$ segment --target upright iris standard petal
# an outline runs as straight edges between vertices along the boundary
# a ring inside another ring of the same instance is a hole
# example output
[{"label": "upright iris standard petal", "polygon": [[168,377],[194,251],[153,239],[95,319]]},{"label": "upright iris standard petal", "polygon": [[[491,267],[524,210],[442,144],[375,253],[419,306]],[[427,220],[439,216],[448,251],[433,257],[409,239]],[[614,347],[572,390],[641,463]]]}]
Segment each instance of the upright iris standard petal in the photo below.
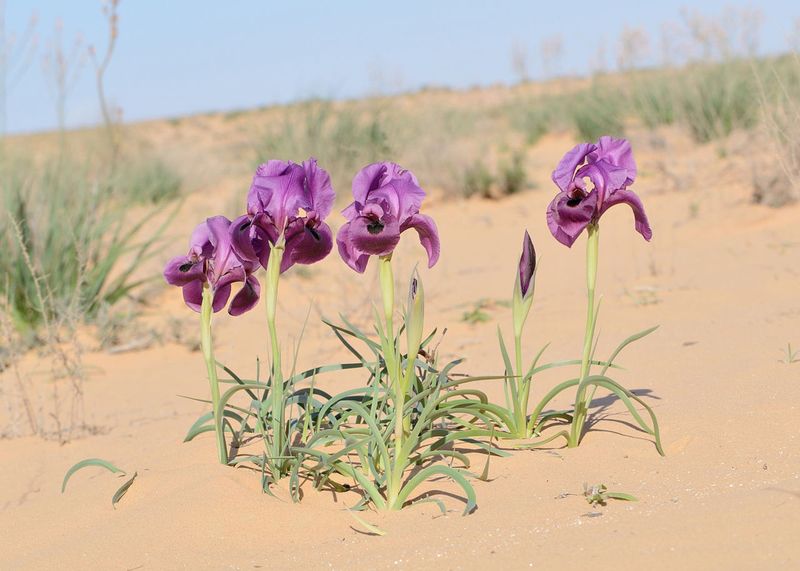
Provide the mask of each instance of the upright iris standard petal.
[{"label": "upright iris standard petal", "polygon": [[289,161],[271,160],[258,166],[254,176],[248,196],[248,214],[255,215],[261,213],[269,214],[264,222],[271,225],[280,233],[288,221],[288,217],[297,211],[303,198],[305,173],[301,166]]},{"label": "upright iris standard petal", "polygon": [[[552,178],[560,190],[547,209],[547,219],[548,227],[555,238],[569,248],[589,224],[598,222],[607,209],[617,204],[626,203],[633,209],[636,229],[646,240],[651,240],[652,234],[641,200],[628,187],[636,180],[637,168],[630,144],[627,140],[603,136],[595,144],[583,143],[575,147],[566,154],[552,174]],[[584,181],[588,177],[593,188],[587,189]]]},{"label": "upright iris standard petal", "polygon": [[597,147],[589,143],[581,143],[566,153],[553,172],[551,177],[553,181],[562,191],[567,192],[571,191],[573,187],[571,186],[575,181],[575,172],[577,167],[585,162],[587,155],[591,152],[595,151]]},{"label": "upright iris standard petal", "polygon": [[282,259],[280,271],[284,272],[296,263],[309,264],[319,261],[330,253],[333,243],[331,230],[324,220],[331,211],[335,197],[329,174],[317,164],[316,159],[310,158],[301,165],[286,161],[269,161],[259,166],[253,180],[248,198],[248,214],[236,219],[231,229],[233,249],[240,257],[267,267],[271,250],[281,239],[285,250]]},{"label": "upright iris standard petal", "polygon": [[532,240],[527,230],[524,235],[522,252],[519,264],[519,272],[520,292],[522,297],[526,296],[530,288],[534,274],[536,265],[536,255]]},{"label": "upright iris standard petal", "polygon": [[339,253],[348,266],[360,273],[364,271],[370,256],[385,256],[391,254],[399,242],[401,233],[412,228],[418,232],[420,240],[428,255],[430,268],[437,262],[440,251],[439,235],[435,224],[430,217],[418,213],[425,195],[414,174],[395,163],[381,162],[366,166],[354,176],[353,185],[354,202],[342,211],[348,222],[338,231],[337,242]]},{"label": "upright iris standard petal", "polygon": [[216,313],[226,306],[231,295],[232,283],[243,282],[244,296],[240,290],[236,297],[239,301],[230,307],[230,313],[237,315],[250,308],[258,301],[259,282],[250,274],[256,269],[256,262],[238,257],[233,242],[234,236],[231,232],[231,221],[222,216],[216,216],[208,219],[197,227],[192,234],[189,254],[171,259],[167,264],[164,271],[164,277],[169,284],[182,287],[185,303],[192,309],[200,313],[204,287],[211,287],[213,292],[212,310]]},{"label": "upright iris standard petal", "polygon": [[335,198],[335,192],[332,186],[329,173],[325,170],[318,166],[318,161],[312,157],[303,162],[302,166],[304,173],[304,196],[299,206],[307,211],[314,211],[320,220],[324,220],[331,213]]},{"label": "upright iris standard petal", "polygon": [[637,166],[635,161],[630,143],[625,139],[618,139],[608,136],[601,136],[597,143],[597,148],[589,154],[588,159],[592,162],[603,160],[615,166],[623,169],[627,171],[627,177],[626,182],[621,186],[627,186],[634,183],[637,173]]}]

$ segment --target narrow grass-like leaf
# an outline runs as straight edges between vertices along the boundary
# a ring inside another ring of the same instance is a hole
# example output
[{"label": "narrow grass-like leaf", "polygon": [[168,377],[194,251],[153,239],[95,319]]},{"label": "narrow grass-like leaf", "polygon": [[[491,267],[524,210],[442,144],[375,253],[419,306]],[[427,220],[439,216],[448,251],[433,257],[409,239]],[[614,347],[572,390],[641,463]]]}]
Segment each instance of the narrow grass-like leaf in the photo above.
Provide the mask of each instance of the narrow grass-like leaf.
[{"label": "narrow grass-like leaf", "polygon": [[435,465],[424,468],[405,483],[398,495],[397,500],[397,505],[402,506],[412,491],[425,481],[438,474],[451,478],[459,485],[467,496],[467,500],[463,515],[467,515],[473,511],[477,505],[476,500],[476,495],[474,489],[461,472],[456,469],[446,466]]},{"label": "narrow grass-like leaf", "polygon": [[126,481],[115,493],[112,498],[112,507],[116,508],[116,505],[122,498],[126,493],[131,486],[138,475],[138,472],[134,472],[131,478]]},{"label": "narrow grass-like leaf", "polygon": [[[244,385],[246,383],[229,368],[223,364],[218,361],[217,360],[216,364],[223,369],[226,373],[230,375],[232,379],[240,385]],[[258,398],[252,390],[246,389],[248,395],[250,395],[253,400],[258,400]]]},{"label": "narrow grass-like leaf", "polygon": [[[200,416],[190,428],[183,442],[185,443],[191,441],[198,435],[202,433],[214,430],[214,425],[205,426],[208,422],[213,421],[214,416],[213,412],[209,412]],[[232,418],[243,424],[245,419],[234,411],[224,409],[224,418]],[[237,434],[231,427],[230,431],[234,434]]]},{"label": "narrow grass-like leaf", "polygon": [[652,327],[630,336],[620,343],[617,348],[613,351],[600,375],[605,375],[609,367],[612,366],[613,362],[620,352],[628,345],[652,333],[657,330],[660,326],[654,326]]},{"label": "narrow grass-like leaf", "polygon": [[79,462],[72,466],[66,473],[62,483],[61,492],[63,493],[69,480],[74,473],[81,469],[92,466],[96,466],[104,468],[113,473],[120,473],[125,474],[125,472],[106,460],[95,458],[90,458]]},{"label": "narrow grass-like leaf", "polygon": [[[487,453],[486,461],[482,472],[479,478],[481,481],[488,482],[489,480],[489,472],[490,460],[492,455],[489,453]],[[492,428],[492,432],[490,438],[489,444],[492,445],[494,440],[495,434],[494,428]]]},{"label": "narrow grass-like leaf", "polygon": [[348,513],[362,526],[367,530],[370,534],[380,536],[385,536],[386,532],[380,528],[374,525],[369,523],[361,517],[351,509],[347,509]]},{"label": "narrow grass-like leaf", "polygon": [[[614,380],[603,376],[590,376],[583,382],[587,385],[593,385],[600,386],[607,389],[617,395],[626,407],[642,430],[654,436],[657,450],[661,456],[665,455],[662,447],[657,419],[651,407],[640,398],[632,393]],[[631,398],[643,406],[649,415],[653,424],[652,428],[645,423],[632,403]]]}]

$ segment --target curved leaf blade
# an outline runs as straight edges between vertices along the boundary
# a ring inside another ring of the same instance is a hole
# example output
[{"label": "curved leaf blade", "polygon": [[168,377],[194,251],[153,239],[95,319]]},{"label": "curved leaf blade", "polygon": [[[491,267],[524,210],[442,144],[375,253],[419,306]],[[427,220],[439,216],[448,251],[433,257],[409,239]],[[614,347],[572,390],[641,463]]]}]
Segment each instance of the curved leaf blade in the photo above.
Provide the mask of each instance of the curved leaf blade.
[{"label": "curved leaf blade", "polygon": [[101,467],[113,473],[120,473],[125,474],[125,471],[120,469],[110,462],[99,458],[90,458],[79,462],[72,466],[66,473],[62,483],[61,493],[64,493],[68,482],[72,475],[83,468],[94,466]]}]

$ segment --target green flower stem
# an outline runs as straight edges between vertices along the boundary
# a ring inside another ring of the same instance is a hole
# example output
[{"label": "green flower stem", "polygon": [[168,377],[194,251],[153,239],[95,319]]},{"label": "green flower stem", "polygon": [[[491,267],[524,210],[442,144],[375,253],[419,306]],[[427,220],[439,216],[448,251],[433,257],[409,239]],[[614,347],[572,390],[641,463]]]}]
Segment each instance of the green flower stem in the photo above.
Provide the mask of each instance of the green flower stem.
[{"label": "green flower stem", "polygon": [[406,463],[402,457],[402,452],[405,434],[404,427],[404,410],[406,394],[405,384],[401,378],[393,326],[394,302],[394,281],[390,255],[379,257],[379,275],[382,297],[385,323],[383,341],[383,348],[390,384],[394,394],[394,455],[391,466],[386,467],[389,474],[387,481],[387,509],[400,509],[401,505],[396,505],[402,485],[403,469]]},{"label": "green flower stem", "polygon": [[276,316],[277,298],[281,264],[284,253],[284,246],[280,244],[273,247],[267,264],[266,295],[266,304],[267,318],[271,347],[272,364],[271,379],[271,426],[273,442],[272,454],[276,459],[284,455],[284,386],[281,367],[281,356],[276,325]]},{"label": "green flower stem", "polygon": [[218,457],[221,464],[227,464],[228,460],[222,420],[223,415],[219,407],[220,395],[215,358],[213,352],[212,330],[213,298],[213,290],[206,282],[203,287],[201,310],[201,346],[206,366],[211,392],[215,433],[217,442]]},{"label": "green flower stem", "polygon": [[579,387],[576,393],[575,409],[568,442],[568,447],[576,447],[580,442],[588,409],[588,404],[586,396],[586,389],[583,383],[590,373],[590,362],[596,322],[595,292],[596,286],[599,248],[599,227],[597,223],[592,223],[587,228],[588,233],[587,250],[587,294],[588,300],[586,325]]},{"label": "green flower stem", "polygon": [[528,383],[523,377],[525,373],[522,366],[522,358],[521,335],[515,333],[515,361],[517,378],[511,381],[517,385],[516,394],[516,398],[514,399],[515,425],[514,437],[522,439],[527,437],[527,419],[528,389]]}]

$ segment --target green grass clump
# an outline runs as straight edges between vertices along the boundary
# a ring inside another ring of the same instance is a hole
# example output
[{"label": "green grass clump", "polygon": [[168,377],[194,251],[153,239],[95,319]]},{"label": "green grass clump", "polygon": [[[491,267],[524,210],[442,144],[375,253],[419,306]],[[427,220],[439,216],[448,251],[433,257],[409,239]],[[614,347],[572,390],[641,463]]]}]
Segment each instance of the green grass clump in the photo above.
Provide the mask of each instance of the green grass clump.
[{"label": "green grass clump", "polygon": [[350,187],[352,173],[367,164],[386,159],[392,150],[380,114],[374,110],[361,112],[354,109],[339,110],[332,103],[324,101],[312,101],[299,106],[288,114],[282,124],[268,129],[257,149],[257,158],[260,163],[271,159],[290,160],[301,162],[313,155],[331,173],[334,189],[346,189]]},{"label": "green grass clump", "polygon": [[523,164],[524,157],[522,153],[516,152],[512,156],[509,162],[505,164],[501,167],[500,178],[500,190],[503,195],[511,195],[516,194],[526,189],[528,185],[527,173]]},{"label": "green grass clump", "polygon": [[645,126],[652,129],[662,125],[671,125],[675,123],[677,118],[676,94],[673,74],[661,73],[657,74],[649,74],[639,78],[633,83],[630,100],[635,113]]},{"label": "green grass clump", "polygon": [[163,160],[153,157],[146,157],[125,162],[121,164],[113,182],[115,193],[122,199],[138,204],[160,204],[174,200],[180,196],[182,183],[181,177],[169,166]]},{"label": "green grass clump", "polygon": [[524,155],[520,152],[514,152],[511,157],[499,166],[495,175],[481,159],[474,161],[464,172],[462,185],[463,195],[467,197],[478,196],[485,198],[493,198],[512,195],[523,191],[529,186],[527,172],[524,167]]},{"label": "green grass clump", "polygon": [[0,258],[0,294],[18,330],[35,330],[39,325],[56,322],[68,314],[80,321],[90,320],[103,306],[115,304],[142,283],[134,275],[144,257],[151,251],[160,232],[155,232],[139,243],[137,235],[145,220],[135,223],[125,218],[127,204],[116,198],[113,183],[95,177],[86,165],[62,157],[36,166],[32,161],[4,156],[0,162],[0,246],[4,254]]},{"label": "green grass clump", "polygon": [[590,88],[573,96],[569,101],[568,112],[571,119],[572,125],[580,139],[586,141],[595,141],[604,135],[609,135],[623,138],[624,134],[625,100],[620,90],[597,84]]},{"label": "green grass clump", "polygon": [[506,111],[511,128],[524,136],[526,144],[534,145],[550,130],[553,112],[551,101],[542,98],[532,100],[526,99],[509,105]]},{"label": "green grass clump", "polygon": [[484,198],[491,198],[492,194],[492,190],[495,180],[488,168],[482,161],[478,160],[468,167],[464,173],[463,178],[463,192],[466,197],[475,196],[480,196]]},{"label": "green grass clump", "polygon": [[730,62],[708,66],[699,66],[686,69],[681,78],[681,88],[676,94],[678,106],[682,121],[697,142],[704,143],[730,135],[736,128],[749,129],[757,124],[759,109],[759,94],[755,75],[750,65],[743,62]]}]

